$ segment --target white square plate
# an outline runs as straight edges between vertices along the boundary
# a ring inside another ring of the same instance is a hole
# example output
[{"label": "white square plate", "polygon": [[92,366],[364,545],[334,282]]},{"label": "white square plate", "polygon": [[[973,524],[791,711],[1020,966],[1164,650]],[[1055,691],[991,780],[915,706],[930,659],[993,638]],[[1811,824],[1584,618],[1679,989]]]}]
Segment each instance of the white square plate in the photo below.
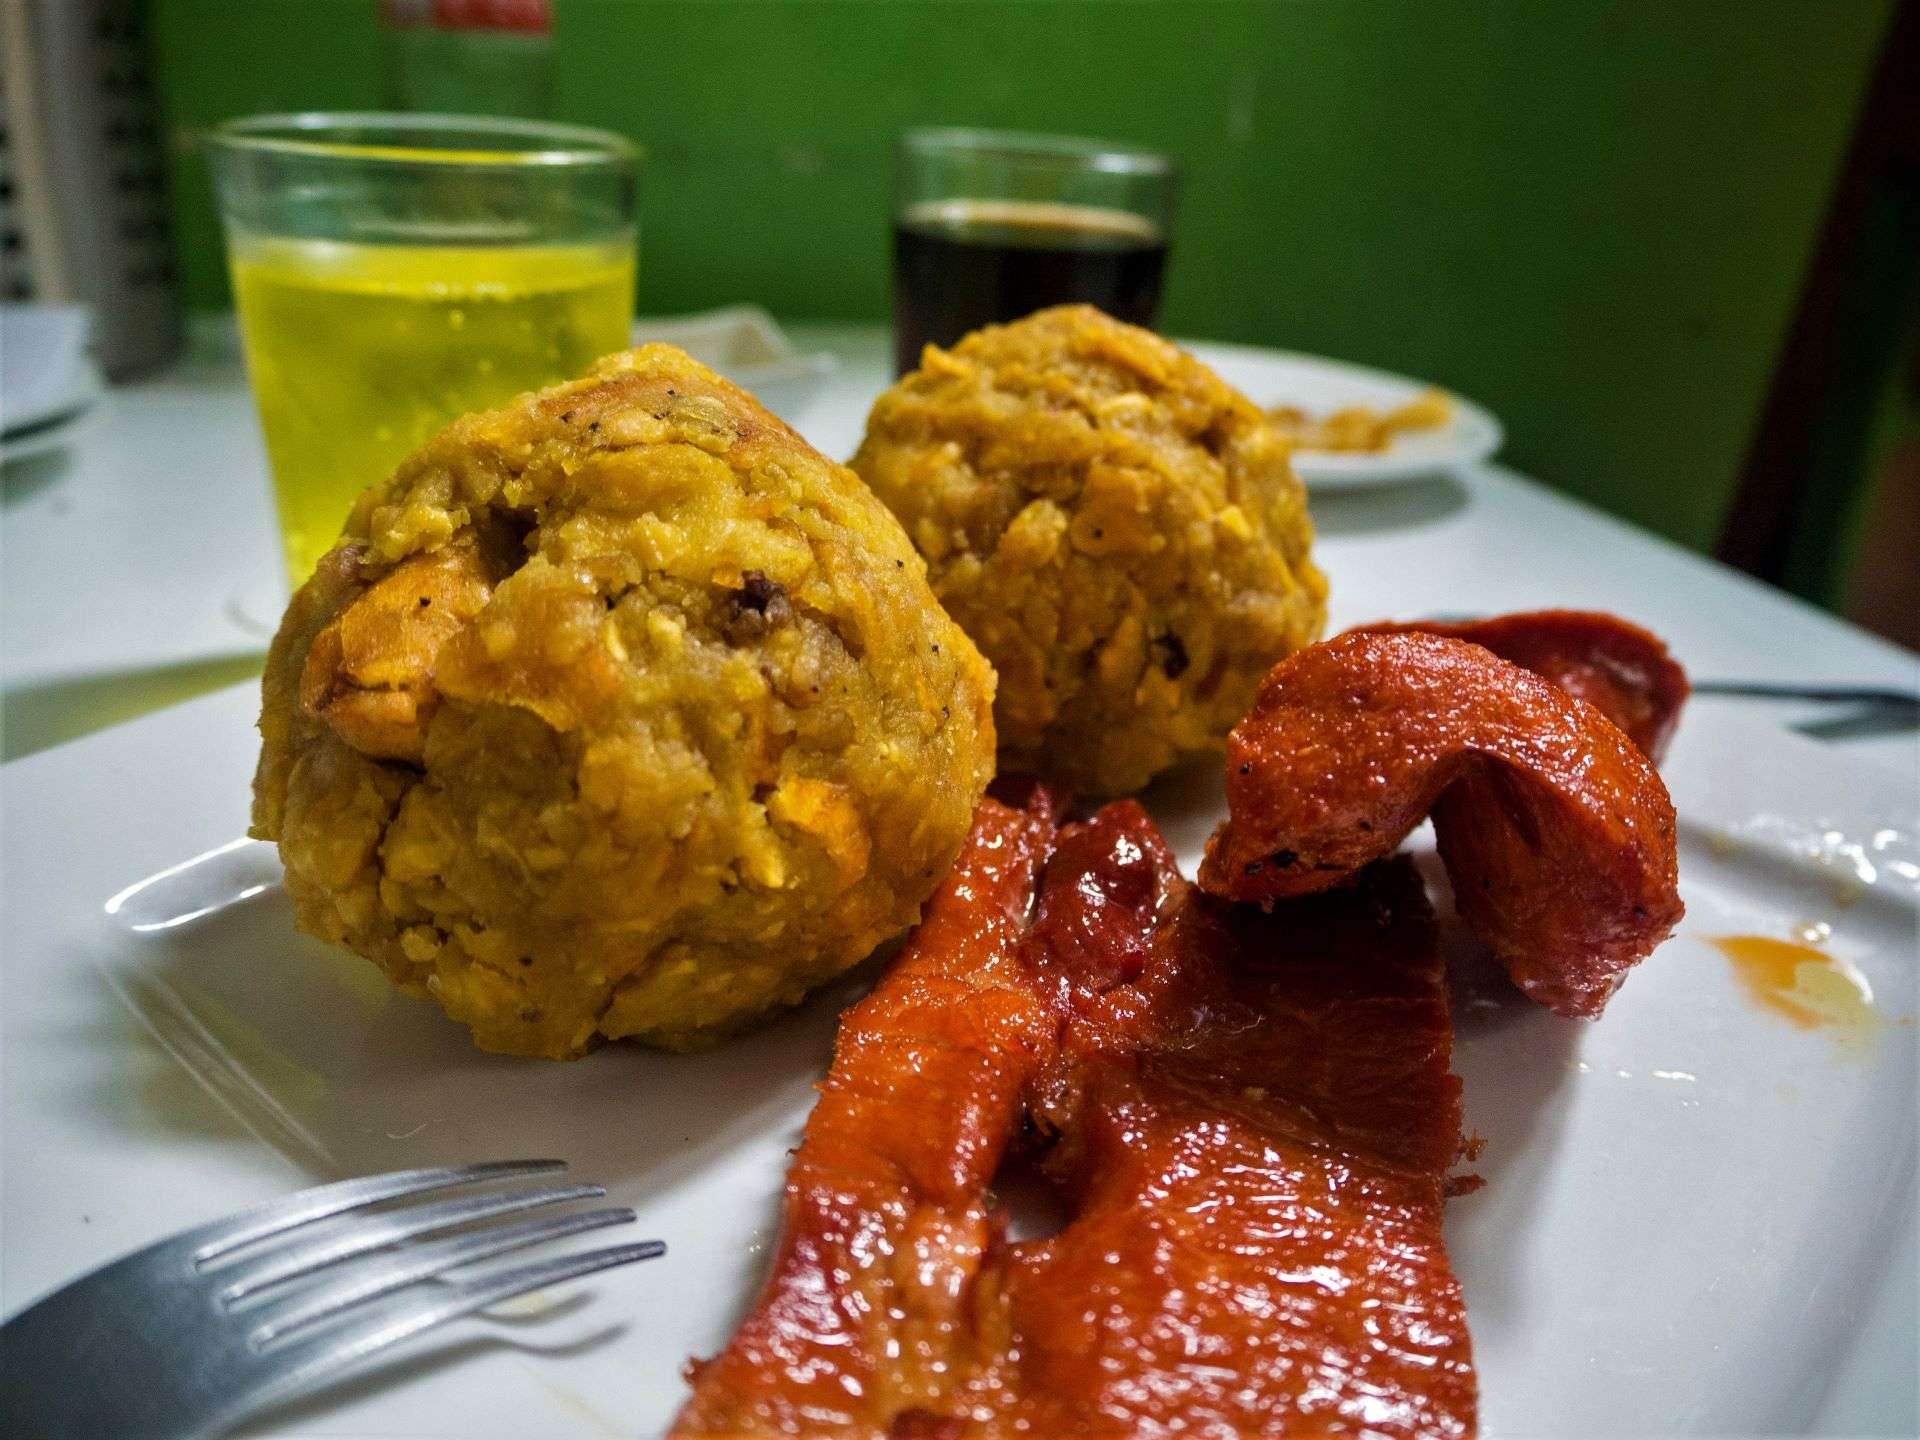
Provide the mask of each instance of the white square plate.
[{"label": "white square plate", "polygon": [[[0,1302],[8,1313],[96,1264],[185,1225],[318,1179],[410,1165],[555,1154],[641,1212],[638,1233],[668,1240],[667,1258],[574,1286],[551,1306],[446,1332],[372,1377],[272,1419],[270,1434],[514,1439],[659,1434],[682,1398],[681,1365],[720,1346],[759,1280],[788,1152],[806,1115],[850,984],[723,1050],[685,1058],[613,1046],[571,1066],[486,1057],[429,1005],[392,994],[368,964],[294,935],[271,849],[241,841],[254,748],[254,694],[243,687],[6,767],[0,774],[5,943]],[[1916,1113],[1915,955],[1920,892],[1915,796],[1892,775],[1739,716],[1702,707],[1687,717],[1667,771],[1681,812],[1686,925],[1632,977],[1601,1022],[1567,1023],[1497,987],[1462,986],[1457,1057],[1487,1187],[1452,1204],[1448,1230],[1476,1344],[1487,1436],[1912,1432],[1915,1425],[1912,1247]],[[1867,1038],[1795,1027],[1751,1004],[1708,934],[1789,934],[1807,922],[1832,925],[1831,947],[1871,983],[1882,1024]],[[1212,774],[1197,772],[1146,797],[1190,870],[1220,803]]]}]

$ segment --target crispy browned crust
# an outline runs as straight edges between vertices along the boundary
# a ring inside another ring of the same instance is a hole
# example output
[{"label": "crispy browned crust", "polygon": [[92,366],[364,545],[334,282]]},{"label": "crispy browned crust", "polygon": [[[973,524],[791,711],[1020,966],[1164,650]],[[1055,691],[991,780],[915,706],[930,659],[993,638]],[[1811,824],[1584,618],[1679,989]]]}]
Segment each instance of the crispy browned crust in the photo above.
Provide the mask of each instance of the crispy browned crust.
[{"label": "crispy browned crust", "polygon": [[300,706],[308,716],[327,725],[345,744],[367,756],[423,764],[428,723],[440,702],[435,673],[441,649],[479,615],[491,597],[492,587],[511,572],[518,557],[501,526],[462,529],[442,547],[407,557],[340,609],[311,640],[299,682]]},{"label": "crispy browned crust", "polygon": [[1128,793],[1185,757],[1216,752],[1273,661],[1320,636],[1327,582],[1310,557],[1312,528],[1287,443],[1255,406],[1194,357],[1158,336],[1081,305],[1056,307],[974,333],[948,351],[929,347],[920,368],[877,399],[853,466],[898,516],[925,559],[936,594],[995,666],[1001,680],[995,709],[1004,771],[1037,774],[1095,796]]},{"label": "crispy browned crust", "polygon": [[1461,914],[1493,947],[1517,984],[1533,998],[1568,1016],[1596,1016],[1630,969],[1662,940],[1684,912],[1677,890],[1676,825],[1670,797],[1646,756],[1600,711],[1476,644],[1420,633],[1350,633],[1303,652],[1275,667],[1228,746],[1228,819],[1209,842],[1199,881],[1209,891],[1233,900],[1266,902],[1341,885],[1362,866],[1391,852],[1430,812]]},{"label": "crispy browned crust", "polygon": [[294,600],[271,652],[263,696],[254,832],[279,844],[299,925],[371,958],[402,988],[434,998],[488,1050],[563,1058],[626,1035],[673,1047],[708,1043],[798,998],[910,924],[960,844],[993,767],[992,671],[935,600],[901,527],[850,470],[823,457],[748,395],[670,346],[652,346],[601,360],[587,377],[455,422],[360,499],[338,547]]},{"label": "crispy browned crust", "polygon": [[1685,671],[1658,635],[1607,612],[1542,609],[1450,624],[1435,622],[1379,623],[1355,628],[1372,633],[1421,632],[1469,641],[1537,674],[1607,715],[1656,765],[1663,759],[1691,689]]}]

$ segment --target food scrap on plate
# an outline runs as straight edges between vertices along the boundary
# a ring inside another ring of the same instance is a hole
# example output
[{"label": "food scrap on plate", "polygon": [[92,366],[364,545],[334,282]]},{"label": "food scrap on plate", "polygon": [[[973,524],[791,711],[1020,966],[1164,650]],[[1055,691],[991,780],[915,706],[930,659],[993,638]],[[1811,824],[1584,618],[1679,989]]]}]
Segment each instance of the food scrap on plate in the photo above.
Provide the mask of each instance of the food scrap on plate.
[{"label": "food scrap on plate", "polygon": [[1341,453],[1378,453],[1387,450],[1397,434],[1412,431],[1441,429],[1451,423],[1456,405],[1446,391],[1427,389],[1401,405],[1385,410],[1363,405],[1342,407],[1316,419],[1297,406],[1280,403],[1267,408],[1266,415],[1297,449]]}]

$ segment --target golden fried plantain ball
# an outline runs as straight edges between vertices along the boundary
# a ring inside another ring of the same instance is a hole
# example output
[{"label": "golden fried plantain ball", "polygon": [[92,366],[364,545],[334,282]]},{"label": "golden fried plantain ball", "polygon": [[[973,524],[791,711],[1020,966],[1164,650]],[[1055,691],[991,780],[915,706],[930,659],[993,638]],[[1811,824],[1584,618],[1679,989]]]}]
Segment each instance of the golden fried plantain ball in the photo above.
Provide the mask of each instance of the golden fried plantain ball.
[{"label": "golden fried plantain ball", "polygon": [[1327,585],[1308,555],[1313,532],[1285,440],[1254,405],[1177,346],[1086,306],[1062,306],[971,334],[948,352],[928,346],[920,367],[878,398],[853,466],[899,517],[927,562],[935,593],[995,666],[1000,680],[995,710],[1003,765],[1101,794],[1128,793],[1191,753],[1218,751],[1273,663],[1319,637]]},{"label": "golden fried plantain ball", "polygon": [[993,768],[992,671],[937,603],[901,526],[847,468],[828,461],[745,393],[667,345],[652,345],[600,361],[586,377],[455,422],[358,501],[341,541],[293,601],[268,658],[252,833],[278,842],[301,928],[372,958],[403,990],[432,996],[489,1051],[561,1058],[625,1035],[673,1048],[702,1044],[798,998],[908,925],[955,855]]}]

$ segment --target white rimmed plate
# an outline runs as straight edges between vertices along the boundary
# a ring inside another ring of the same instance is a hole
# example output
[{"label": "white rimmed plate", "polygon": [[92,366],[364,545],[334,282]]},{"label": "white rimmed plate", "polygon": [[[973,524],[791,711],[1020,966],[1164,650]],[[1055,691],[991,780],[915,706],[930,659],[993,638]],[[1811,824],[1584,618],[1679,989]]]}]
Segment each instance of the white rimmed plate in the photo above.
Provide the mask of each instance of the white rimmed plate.
[{"label": "white rimmed plate", "polygon": [[104,383],[88,351],[91,322],[89,310],[79,304],[0,304],[0,437],[18,443],[82,412],[98,397]]},{"label": "white rimmed plate", "polygon": [[[255,746],[253,691],[243,686],[0,769],[5,909],[0,1112],[0,1303],[9,1312],[95,1264],[174,1229],[328,1175],[447,1161],[557,1153],[641,1212],[639,1231],[669,1241],[667,1258],[569,1289],[556,1305],[432,1338],[412,1360],[271,1421],[275,1436],[512,1439],[658,1434],[682,1397],[681,1364],[722,1344],[765,1266],[787,1154],[808,1111],[847,985],[722,1051],[682,1058],[615,1046],[570,1067],[482,1056],[429,1005],[393,994],[367,964],[294,935],[271,850],[241,840]],[[1487,1188],[1454,1202],[1448,1228],[1478,1353],[1487,1436],[1796,1433],[1817,1426],[1904,1434],[1915,1412],[1910,1271],[1916,1107],[1915,952],[1920,859],[1911,786],[1722,707],[1700,706],[1685,720],[1668,772],[1681,812],[1686,922],[1592,1026],[1562,1021],[1500,989],[1463,993],[1457,1060]],[[1868,1036],[1800,1030],[1753,1006],[1705,934],[1787,933],[1810,921],[1832,925],[1831,947],[1872,985],[1882,1025]],[[1146,797],[1189,867],[1218,812],[1218,783],[1204,770]]]}]

